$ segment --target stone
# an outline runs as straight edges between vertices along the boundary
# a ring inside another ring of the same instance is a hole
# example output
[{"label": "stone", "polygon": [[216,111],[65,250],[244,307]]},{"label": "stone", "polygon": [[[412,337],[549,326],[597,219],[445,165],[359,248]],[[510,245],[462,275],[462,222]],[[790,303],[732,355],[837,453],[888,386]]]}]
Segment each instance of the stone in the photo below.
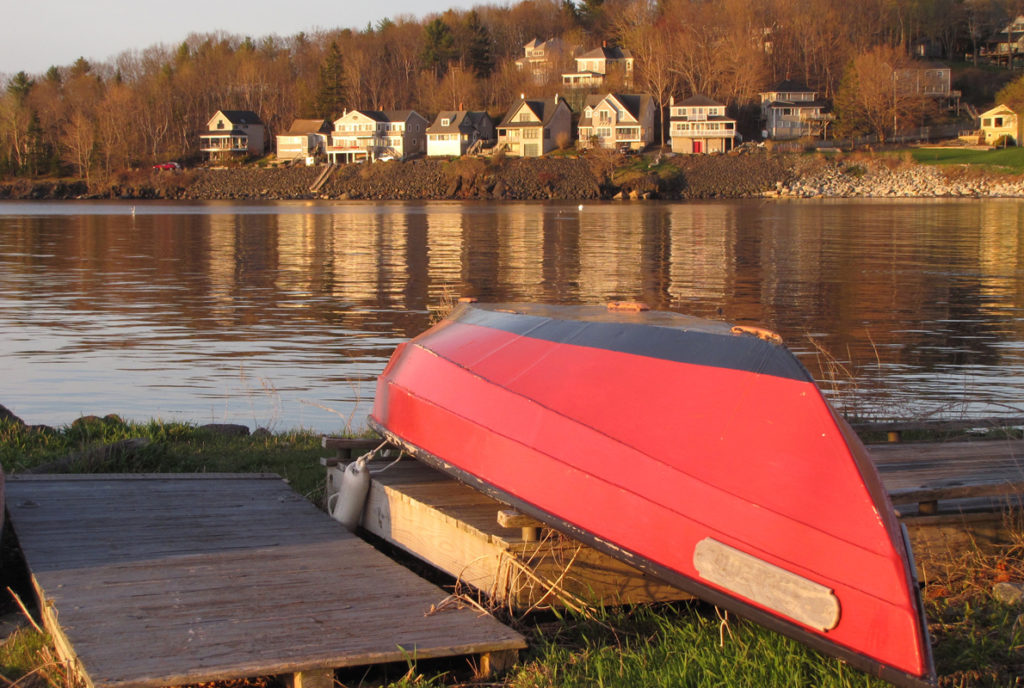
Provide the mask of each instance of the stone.
[{"label": "stone", "polygon": [[12,422],[16,425],[21,426],[25,426],[25,422],[8,409],[2,405],[0,405],[0,420],[4,420]]},{"label": "stone", "polygon": [[1001,582],[994,585],[992,591],[993,598],[997,601],[1009,605],[1016,605],[1024,601],[1024,587],[1017,584],[1006,582]]},{"label": "stone", "polygon": [[249,436],[250,432],[247,426],[238,424],[218,423],[212,423],[199,426],[199,430],[214,434],[230,437],[240,437]]},{"label": "stone", "polygon": [[251,436],[255,438],[268,438],[272,436],[272,432],[268,429],[263,427],[258,427],[253,431]]}]

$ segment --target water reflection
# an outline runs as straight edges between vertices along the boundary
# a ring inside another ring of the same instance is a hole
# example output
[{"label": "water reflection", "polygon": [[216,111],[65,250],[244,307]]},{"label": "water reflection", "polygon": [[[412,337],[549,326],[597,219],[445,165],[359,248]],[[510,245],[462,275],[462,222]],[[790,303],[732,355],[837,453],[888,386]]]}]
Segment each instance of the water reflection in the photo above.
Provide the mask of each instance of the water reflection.
[{"label": "water reflection", "polygon": [[432,307],[452,296],[565,303],[643,300],[655,307],[769,327],[780,332],[835,400],[859,415],[1019,413],[1024,390],[1021,252],[1024,210],[1014,201],[629,204],[477,204],[473,203],[383,204],[327,203],[140,205],[63,204],[0,204],[0,355],[9,373],[2,402],[31,422],[67,423],[80,413],[118,412],[133,418],[163,417],[336,430],[350,421],[360,426],[373,394],[373,381],[396,343],[428,327]]}]

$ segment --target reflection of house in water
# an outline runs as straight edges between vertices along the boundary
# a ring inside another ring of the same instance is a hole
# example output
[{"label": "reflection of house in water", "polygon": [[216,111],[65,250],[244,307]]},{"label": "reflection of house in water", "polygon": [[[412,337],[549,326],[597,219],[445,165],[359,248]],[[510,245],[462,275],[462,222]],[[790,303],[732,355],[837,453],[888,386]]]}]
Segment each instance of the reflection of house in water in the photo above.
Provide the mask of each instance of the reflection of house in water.
[{"label": "reflection of house in water", "polygon": [[427,263],[427,305],[435,306],[440,304],[445,297],[455,300],[462,295],[464,242],[463,227],[464,214],[460,212],[443,212],[426,213]]},{"label": "reflection of house in water", "polygon": [[221,214],[208,215],[209,229],[209,244],[208,263],[210,316],[222,325],[230,324],[234,319],[235,304],[234,297],[237,287],[237,217],[233,215]]},{"label": "reflection of house in water", "polygon": [[[1008,306],[1020,310],[1024,305],[1024,281],[1019,277],[1024,266],[1024,236],[1020,229],[1024,224],[1024,210],[1018,202],[1010,200],[1003,202],[990,202],[981,206],[981,223],[979,244],[980,302],[979,307],[983,312],[1007,314]],[[1024,319],[1004,317],[1006,328],[1015,331],[1019,340],[1024,334]]]},{"label": "reflection of house in water", "polygon": [[504,217],[498,229],[498,245],[499,257],[497,286],[515,300],[534,300],[542,294],[543,270],[543,235],[540,218],[543,213],[543,208],[526,208],[513,206]]},{"label": "reflection of house in water", "polygon": [[[643,222],[631,222],[632,217],[627,214],[581,213],[579,260],[580,266],[579,288],[580,300],[584,302],[599,303],[619,299],[637,300],[643,297],[646,277],[643,273],[645,228]],[[607,224],[616,219],[620,221],[624,216],[627,221],[611,229]]]},{"label": "reflection of house in water", "polygon": [[695,302],[722,305],[729,301],[735,266],[733,247],[735,239],[735,215],[733,207],[725,204],[673,204],[668,212],[670,242],[669,261],[669,283],[667,289],[673,306],[687,313],[689,305]]}]

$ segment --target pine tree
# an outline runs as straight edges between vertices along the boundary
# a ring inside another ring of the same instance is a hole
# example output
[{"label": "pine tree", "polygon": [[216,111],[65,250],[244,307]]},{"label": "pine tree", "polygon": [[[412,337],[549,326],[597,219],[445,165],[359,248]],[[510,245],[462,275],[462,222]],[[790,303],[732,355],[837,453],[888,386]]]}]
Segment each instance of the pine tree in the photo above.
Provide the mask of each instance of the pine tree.
[{"label": "pine tree", "polygon": [[492,51],[492,40],[487,27],[480,22],[477,12],[473,10],[468,14],[466,25],[468,36],[468,42],[466,58],[469,66],[477,78],[484,79],[490,76],[494,68],[494,59]]},{"label": "pine tree", "polygon": [[320,67],[318,88],[314,101],[314,113],[316,117],[334,119],[345,108],[346,89],[343,57],[337,43],[332,40],[326,56]]},{"label": "pine tree", "polygon": [[424,68],[433,71],[436,77],[440,78],[447,71],[448,63],[455,57],[454,38],[448,25],[441,18],[436,18],[424,27],[424,47],[420,57]]}]

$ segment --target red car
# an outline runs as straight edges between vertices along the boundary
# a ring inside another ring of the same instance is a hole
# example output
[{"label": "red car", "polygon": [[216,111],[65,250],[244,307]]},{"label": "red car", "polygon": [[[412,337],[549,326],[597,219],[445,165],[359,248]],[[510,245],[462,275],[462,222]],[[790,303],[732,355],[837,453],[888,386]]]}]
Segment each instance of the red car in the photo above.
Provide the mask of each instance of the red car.
[{"label": "red car", "polygon": [[179,170],[180,166],[177,162],[167,162],[154,165],[152,169],[161,170]]}]

